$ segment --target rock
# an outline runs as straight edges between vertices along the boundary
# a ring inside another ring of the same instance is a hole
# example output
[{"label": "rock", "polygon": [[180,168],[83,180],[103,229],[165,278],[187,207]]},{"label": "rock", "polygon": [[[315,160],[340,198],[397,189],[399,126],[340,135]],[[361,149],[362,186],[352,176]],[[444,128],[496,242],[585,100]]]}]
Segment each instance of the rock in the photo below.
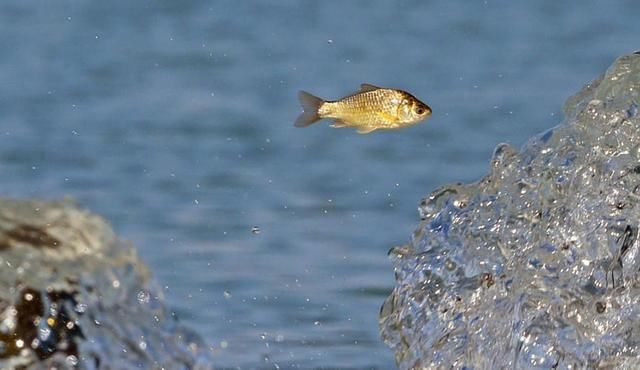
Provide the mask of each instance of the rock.
[{"label": "rock", "polygon": [[129,369],[133,368],[156,369],[211,369],[211,359],[198,336],[180,325],[164,306],[161,290],[154,284],[145,265],[137,256],[132,246],[120,240],[102,218],[78,208],[69,201],[53,202],[0,199],[0,312],[0,369],[39,369],[46,368],[69,369]]},{"label": "rock", "polygon": [[452,369],[597,368],[640,369],[640,243],[638,236],[640,209],[640,55],[632,54],[620,58],[599,78],[568,100],[564,108],[566,119],[564,123],[531,139],[519,152],[505,143],[495,149],[488,175],[476,183],[445,186],[427,196],[419,206],[422,221],[409,244],[390,250],[395,265],[396,285],[380,311],[381,336],[394,352],[400,369]]}]

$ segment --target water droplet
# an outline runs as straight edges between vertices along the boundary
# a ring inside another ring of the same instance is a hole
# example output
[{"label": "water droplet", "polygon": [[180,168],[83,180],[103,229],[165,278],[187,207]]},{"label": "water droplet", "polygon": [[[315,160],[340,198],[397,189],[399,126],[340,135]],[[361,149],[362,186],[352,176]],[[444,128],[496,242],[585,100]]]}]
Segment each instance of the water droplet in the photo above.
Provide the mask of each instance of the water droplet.
[{"label": "water droplet", "polygon": [[638,105],[634,102],[633,102],[627,111],[629,118],[631,118],[635,117],[638,113]]},{"label": "water droplet", "polygon": [[388,256],[399,259],[403,258],[407,256],[411,253],[411,247],[408,245],[401,245],[403,246],[398,246],[391,248],[388,252]]},{"label": "water droplet", "polygon": [[259,226],[254,226],[251,228],[251,232],[255,235],[260,234],[261,230],[260,230]]},{"label": "water droplet", "polygon": [[444,264],[446,269],[449,271],[453,271],[456,267],[456,263],[450,259],[447,259]]},{"label": "water droplet", "polygon": [[230,292],[226,290],[223,293],[224,298],[226,299],[230,299],[232,296]]},{"label": "water droplet", "polygon": [[68,362],[71,366],[75,366],[78,365],[78,358],[74,355],[70,355],[66,357],[67,364]]},{"label": "water droplet", "polygon": [[83,303],[78,303],[75,307],[75,311],[78,313],[84,313],[86,311],[87,307],[87,305]]},{"label": "water droplet", "polygon": [[43,327],[39,329],[38,334],[38,338],[43,341],[47,341],[51,333],[51,329],[48,327]]},{"label": "water droplet", "polygon": [[142,290],[138,292],[137,297],[138,300],[140,304],[145,304],[149,303],[150,299],[150,295],[149,292]]}]

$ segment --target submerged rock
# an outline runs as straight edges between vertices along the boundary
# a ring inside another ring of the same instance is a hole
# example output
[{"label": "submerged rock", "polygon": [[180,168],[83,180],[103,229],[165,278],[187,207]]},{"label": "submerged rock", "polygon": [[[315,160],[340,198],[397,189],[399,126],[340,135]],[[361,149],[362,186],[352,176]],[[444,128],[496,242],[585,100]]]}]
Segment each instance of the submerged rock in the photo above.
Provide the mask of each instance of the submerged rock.
[{"label": "submerged rock", "polygon": [[0,369],[99,369],[211,369],[210,356],[197,336],[180,325],[164,306],[161,291],[150,280],[149,273],[131,246],[119,240],[102,218],[79,209],[69,202],[43,202],[0,199]]},{"label": "submerged rock", "polygon": [[400,369],[462,368],[471,369],[555,368],[560,369],[598,368],[640,369],[640,243],[638,236],[640,209],[640,55],[633,54],[619,58],[603,76],[588,85],[565,104],[565,123],[531,139],[519,152],[505,143],[497,147],[490,165],[490,173],[476,183],[446,186],[425,197],[419,208],[422,221],[409,244],[389,251],[395,263],[396,287],[381,308],[380,321],[382,337],[395,352]]}]

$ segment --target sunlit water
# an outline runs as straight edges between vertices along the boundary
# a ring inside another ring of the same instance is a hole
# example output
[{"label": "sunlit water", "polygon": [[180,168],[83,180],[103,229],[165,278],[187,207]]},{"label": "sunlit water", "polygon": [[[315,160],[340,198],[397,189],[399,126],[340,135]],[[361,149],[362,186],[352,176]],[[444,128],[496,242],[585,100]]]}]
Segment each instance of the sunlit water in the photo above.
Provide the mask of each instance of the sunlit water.
[{"label": "sunlit water", "polygon": [[[501,141],[520,146],[527,138],[560,122],[561,102],[611,63],[614,58],[637,48],[637,5],[629,0],[606,4],[590,1],[579,8],[550,1],[515,5],[508,2],[387,2],[242,3],[194,1],[28,2],[10,0],[0,3],[0,118],[0,192],[6,196],[55,198],[68,195],[111,220],[118,234],[134,242],[164,290],[169,306],[210,344],[219,367],[258,368],[394,368],[393,352],[380,341],[377,322],[378,310],[393,286],[394,276],[387,249],[406,242],[420,221],[416,209],[420,198],[442,183],[476,180],[487,171],[493,147]],[[399,131],[361,136],[352,131],[330,129],[323,123],[303,130],[291,127],[299,110],[295,92],[303,88],[324,97],[335,98],[353,91],[362,82],[405,88],[432,106],[435,115],[425,124]]]},{"label": "sunlit water", "polygon": [[640,299],[640,244],[637,239],[640,195],[639,156],[640,52],[619,58],[601,78],[589,84],[565,104],[566,122],[531,139],[519,152],[506,143],[496,147],[488,174],[476,183],[444,186],[426,197],[420,207],[422,222],[411,243],[392,250],[396,269],[396,286],[381,311],[381,328],[385,339],[394,349],[401,369],[436,369],[450,367],[485,369],[560,369],[595,368],[637,369],[640,364],[640,335],[635,325]]}]

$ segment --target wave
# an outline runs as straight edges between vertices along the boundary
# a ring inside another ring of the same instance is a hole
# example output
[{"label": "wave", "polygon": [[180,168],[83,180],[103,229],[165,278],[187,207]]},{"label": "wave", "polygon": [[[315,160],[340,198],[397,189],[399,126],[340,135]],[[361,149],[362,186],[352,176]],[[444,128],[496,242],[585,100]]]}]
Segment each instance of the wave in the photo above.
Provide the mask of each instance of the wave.
[{"label": "wave", "polygon": [[103,219],[77,207],[69,201],[55,202],[24,200],[0,199],[0,316],[0,368],[41,369],[134,369],[212,369],[211,357],[198,335],[181,325],[165,307],[161,289],[155,285],[147,268],[137,256],[133,247],[119,239]]},{"label": "wave", "polygon": [[444,186],[427,196],[419,206],[421,221],[410,243],[390,250],[396,276],[395,288],[380,310],[380,328],[383,339],[394,351],[400,369],[460,368],[491,369],[532,368],[640,368],[640,274],[640,243],[637,238],[640,219],[640,118],[637,113],[640,102],[640,52],[619,58],[601,77],[590,83],[565,103],[565,122],[529,140],[519,152],[505,143],[496,147],[488,175],[475,183]]}]

